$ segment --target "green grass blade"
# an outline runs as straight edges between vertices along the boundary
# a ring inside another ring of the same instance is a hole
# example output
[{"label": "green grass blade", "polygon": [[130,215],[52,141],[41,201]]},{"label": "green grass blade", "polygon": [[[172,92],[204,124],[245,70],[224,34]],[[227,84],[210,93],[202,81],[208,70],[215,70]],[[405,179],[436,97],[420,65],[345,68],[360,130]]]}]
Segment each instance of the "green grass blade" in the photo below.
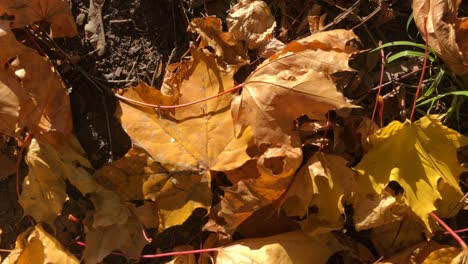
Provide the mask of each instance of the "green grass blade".
[{"label": "green grass blade", "polygon": [[[402,51],[395,54],[391,56],[387,59],[387,62],[390,63],[400,58],[409,56],[416,57],[424,57],[426,53],[422,52],[415,51],[405,50],[407,51]],[[428,56],[428,60],[432,62],[434,62],[435,58],[429,55]]]}]

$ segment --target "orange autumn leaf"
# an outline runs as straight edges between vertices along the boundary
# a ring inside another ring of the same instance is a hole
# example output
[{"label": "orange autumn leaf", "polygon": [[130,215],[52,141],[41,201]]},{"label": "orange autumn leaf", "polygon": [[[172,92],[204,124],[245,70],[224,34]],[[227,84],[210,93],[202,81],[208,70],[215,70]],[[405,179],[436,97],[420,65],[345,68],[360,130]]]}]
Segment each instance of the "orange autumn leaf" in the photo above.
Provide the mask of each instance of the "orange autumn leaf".
[{"label": "orange autumn leaf", "polygon": [[0,63],[5,66],[0,69],[0,94],[5,96],[0,97],[0,120],[5,120],[5,123],[0,124],[0,132],[16,137],[18,130],[26,127],[38,137],[44,137],[53,138],[52,134],[60,133],[64,135],[70,135],[72,131],[72,124],[69,97],[61,79],[49,62],[34,50],[23,45],[17,41],[6,22],[0,22],[0,46],[7,48],[0,50]]},{"label": "orange autumn leaf", "polygon": [[65,0],[0,0],[0,15],[4,12],[15,17],[11,25],[14,28],[20,28],[35,23],[33,22],[45,21],[51,24],[51,36],[56,37],[72,37],[78,34],[74,18],[71,13],[69,3]]},{"label": "orange autumn leaf", "polygon": [[271,144],[276,145],[291,144],[295,141],[293,133],[294,127],[293,120],[302,115],[307,115],[311,118],[319,120],[326,120],[326,115],[328,111],[344,107],[353,107],[336,89],[330,74],[342,71],[353,71],[347,64],[350,57],[356,50],[347,44],[357,38],[352,31],[342,30],[335,30],[319,33],[290,43],[281,51],[260,65],[247,79],[244,83],[242,94],[234,99],[232,105],[233,119],[236,124],[236,131],[242,131],[246,126],[251,126],[257,144]]}]

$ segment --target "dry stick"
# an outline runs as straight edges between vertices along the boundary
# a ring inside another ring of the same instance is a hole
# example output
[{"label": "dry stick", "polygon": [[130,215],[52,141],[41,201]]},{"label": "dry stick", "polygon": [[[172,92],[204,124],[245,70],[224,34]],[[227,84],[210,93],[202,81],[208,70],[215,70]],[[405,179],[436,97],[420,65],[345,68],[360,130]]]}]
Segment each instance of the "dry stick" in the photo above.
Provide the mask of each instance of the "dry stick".
[{"label": "dry stick", "polygon": [[[463,228],[465,229],[454,230],[453,232],[457,233],[461,233],[468,232],[468,228]],[[445,232],[443,233],[445,234],[449,234],[451,233],[447,231]]]},{"label": "dry stick", "polygon": [[148,107],[156,109],[173,109],[177,108],[190,106],[196,104],[213,99],[228,93],[238,90],[243,87],[243,84],[238,84],[240,85],[235,86],[216,95],[205,98],[191,102],[183,104],[175,105],[158,105],[150,104],[131,99],[115,93],[114,94],[117,98],[127,102],[146,107]]},{"label": "dry stick", "polygon": [[431,211],[430,216],[434,219],[451,235],[458,243],[462,248],[464,251],[468,249],[467,245],[466,244],[454,230],[452,229],[441,219],[433,212],[432,213]]},{"label": "dry stick", "polygon": [[[384,76],[385,62],[385,58],[384,49],[382,48],[380,49],[381,61],[381,67],[379,84],[377,93],[375,101],[375,105],[373,111],[372,117],[372,121],[374,121],[375,116],[379,102],[379,98],[381,95],[381,90]],[[381,106],[381,110],[379,115],[380,119],[380,127],[384,126],[383,125],[382,117],[384,104],[384,102],[382,99]],[[382,44],[382,42],[380,42],[379,45],[380,47]]]}]

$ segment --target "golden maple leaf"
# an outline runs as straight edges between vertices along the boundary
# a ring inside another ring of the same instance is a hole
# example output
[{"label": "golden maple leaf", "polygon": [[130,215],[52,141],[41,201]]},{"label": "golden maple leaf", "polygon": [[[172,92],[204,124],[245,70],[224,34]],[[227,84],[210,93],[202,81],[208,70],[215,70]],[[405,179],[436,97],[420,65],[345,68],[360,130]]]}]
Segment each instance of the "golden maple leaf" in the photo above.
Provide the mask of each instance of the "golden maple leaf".
[{"label": "golden maple leaf", "polygon": [[[468,144],[468,138],[451,129],[443,126],[440,120],[432,116],[426,116],[415,122],[407,121],[403,123],[395,121],[369,137],[373,147],[356,167],[359,188],[354,202],[356,227],[361,230],[396,220],[393,216],[401,216],[405,214],[404,210],[392,208],[396,203],[390,202],[391,206],[384,206],[379,197],[385,194],[385,200],[395,199],[398,204],[408,206],[424,223],[428,232],[432,231],[429,219],[429,213],[434,212],[441,217],[450,217],[457,213],[460,207],[459,201],[463,195],[458,183],[459,174],[467,170],[460,165],[457,158],[457,149]],[[387,194],[390,182],[397,182],[403,189],[403,194],[396,192],[391,195]],[[390,217],[385,221],[378,219],[385,216]],[[368,206],[377,203],[380,211],[376,211],[377,206]]]},{"label": "golden maple leaf", "polygon": [[260,65],[247,79],[244,84],[242,93],[233,100],[232,106],[233,118],[236,125],[236,131],[241,131],[251,125],[255,140],[258,145],[263,143],[276,145],[289,144],[297,144],[292,136],[294,128],[293,120],[303,115],[307,115],[311,118],[319,120],[326,120],[325,116],[328,111],[344,107],[353,107],[353,105],[347,102],[341,93],[337,92],[335,85],[330,75],[340,71],[353,71],[348,65],[349,57],[356,51],[346,43],[357,38],[352,31],[342,30],[335,30],[316,34],[300,40],[291,42],[281,51]]},{"label": "golden maple leaf", "polygon": [[[139,107],[126,103],[120,103],[121,109],[120,118],[124,128],[132,140],[133,145],[143,149],[150,155],[153,160],[160,163],[168,172],[151,176],[144,185],[145,197],[153,199],[161,206],[161,224],[163,228],[183,223],[196,207],[209,207],[211,203],[210,177],[209,170],[229,170],[239,167],[251,158],[246,153],[251,134],[247,133],[236,139],[230,111],[231,94],[227,94],[217,98],[195,105],[175,109],[168,112]],[[191,75],[181,83],[175,98],[164,96],[157,90],[142,83],[126,91],[124,95],[129,98],[143,102],[161,105],[174,104],[176,99],[180,105],[218,94],[233,86],[232,72],[221,72],[218,68],[215,56],[198,49],[192,49],[193,60],[189,69]]]}]

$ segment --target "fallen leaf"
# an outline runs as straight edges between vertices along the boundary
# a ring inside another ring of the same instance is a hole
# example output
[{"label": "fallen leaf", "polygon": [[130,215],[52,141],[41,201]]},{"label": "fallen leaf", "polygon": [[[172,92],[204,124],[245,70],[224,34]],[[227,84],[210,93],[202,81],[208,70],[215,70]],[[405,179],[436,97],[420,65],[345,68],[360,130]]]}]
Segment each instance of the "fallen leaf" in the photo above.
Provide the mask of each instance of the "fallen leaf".
[{"label": "fallen leaf", "polygon": [[288,264],[315,263],[327,263],[328,259],[336,252],[350,250],[339,243],[336,237],[330,233],[326,233],[321,235],[311,237],[306,235],[300,231],[296,231],[263,238],[244,239],[225,247],[221,248],[218,252],[215,258],[215,263],[220,264],[227,264],[231,263],[242,264],[258,263],[269,264]]},{"label": "fallen leaf", "polygon": [[0,139],[0,163],[2,167],[1,166],[0,175],[0,181],[4,180],[5,179],[16,172],[16,162],[14,159],[12,154],[9,154],[7,143],[4,140]]},{"label": "fallen leaf", "polygon": [[163,230],[169,227],[182,224],[192,213],[197,208],[208,208],[212,200],[212,195],[210,187],[210,179],[209,174],[185,173],[177,174],[159,174],[153,175],[143,184],[143,191],[145,199],[149,199],[155,201],[159,216],[159,229]]},{"label": "fallen leaf", "polygon": [[19,198],[19,202],[24,210],[24,214],[32,216],[37,221],[46,223],[53,227],[55,219],[62,211],[63,204],[68,198],[66,191],[66,186],[64,174],[60,160],[59,152],[55,151],[49,146],[45,144],[41,145],[36,139],[32,139],[27,153],[25,159],[29,169],[28,175],[24,178],[23,185],[23,189]]},{"label": "fallen leaf", "polygon": [[383,259],[375,263],[378,264],[388,264],[411,263],[434,264],[460,264],[452,262],[460,251],[458,248],[447,245],[441,244],[433,240],[429,241],[423,241],[413,245],[389,257]]},{"label": "fallen leaf", "polygon": [[425,235],[425,227],[423,222],[413,212],[404,217],[399,221],[394,221],[390,223],[376,227],[370,230],[369,237],[376,252],[381,256],[390,256],[408,248],[415,244],[426,240]]},{"label": "fallen leaf", "polygon": [[0,15],[4,12],[15,17],[11,25],[14,28],[20,28],[31,25],[35,22],[45,21],[51,24],[51,36],[56,37],[72,37],[77,35],[78,33],[73,15],[72,15],[68,1],[64,0],[0,0]]},{"label": "fallen leaf", "polygon": [[215,53],[221,60],[226,62],[231,65],[244,64],[248,58],[247,53],[243,46],[236,40],[231,32],[222,32],[222,24],[220,19],[212,16],[200,18],[195,18],[190,22],[189,30],[193,32],[197,32],[200,36],[202,40],[198,48],[211,47],[214,49]]},{"label": "fallen leaf", "polygon": [[427,232],[432,231],[429,219],[429,213],[434,212],[440,217],[447,218],[456,214],[460,208],[460,200],[463,196],[458,183],[459,175],[467,170],[459,164],[457,157],[457,149],[468,144],[468,139],[457,132],[442,125],[441,121],[433,116],[426,116],[415,122],[407,121],[403,123],[395,121],[370,136],[371,149],[356,167],[359,188],[354,202],[356,226],[357,230],[371,227],[359,225],[365,220],[371,212],[377,212],[372,206],[367,210],[362,210],[369,202],[369,197],[378,197],[386,191],[407,206],[424,222]]},{"label": "fallen leaf", "polygon": [[[305,233],[309,234],[313,234],[317,232],[328,232],[332,230],[338,230],[342,228],[344,223],[344,205],[346,200],[350,202],[351,194],[358,188],[355,181],[354,171],[346,166],[347,162],[344,158],[336,155],[328,154],[317,152],[297,173],[284,198],[283,210],[290,216],[297,216],[302,217],[307,216],[306,220],[300,221],[301,226]],[[312,206],[316,211],[308,209]]]},{"label": "fallen leaf", "polygon": [[228,27],[228,31],[233,34],[236,40],[241,41],[245,41],[249,49],[256,49],[265,46],[270,39],[273,38],[273,32],[276,26],[275,18],[273,16],[269,7],[266,2],[257,0],[241,0],[229,10],[226,20]]},{"label": "fallen leaf", "polygon": [[157,228],[159,227],[159,224],[158,209],[155,203],[151,201],[144,201],[143,205],[135,207],[133,207],[132,206],[134,215],[138,218],[139,222],[143,224],[144,227],[148,229]]},{"label": "fallen leaf", "polygon": [[91,44],[97,52],[98,56],[103,56],[105,52],[106,44],[105,36],[104,27],[102,19],[102,10],[105,0],[89,0],[88,18],[88,22],[85,26],[85,32],[86,38]]},{"label": "fallen leaf", "polygon": [[154,162],[150,156],[143,150],[137,147],[133,147],[121,158],[110,163],[95,172],[94,175],[98,183],[107,189],[113,191],[118,194],[122,201],[143,200],[145,195],[143,189],[143,185],[151,176],[165,171],[158,163]]},{"label": "fallen leaf", "polygon": [[65,187],[65,180],[68,180],[73,185],[84,195],[88,195],[94,205],[95,211],[93,222],[93,227],[106,226],[118,223],[125,223],[127,220],[128,210],[115,193],[105,189],[97,183],[88,171],[92,168],[89,162],[84,157],[84,152],[79,145],[77,139],[73,137],[62,141],[62,147],[58,149],[56,145],[51,145],[38,139],[32,138],[26,158],[26,162],[29,167],[29,172],[23,183],[23,189],[19,201],[26,215],[31,215],[37,222],[46,222],[52,226],[57,215],[61,213],[62,209],[63,203],[67,198]]},{"label": "fallen leaf", "polygon": [[[170,111],[159,111],[135,106],[125,103],[120,103],[121,108],[120,119],[124,128],[131,139],[133,144],[145,150],[155,162],[159,162],[169,172],[152,176],[145,184],[145,197],[154,200],[160,209],[165,211],[165,220],[160,222],[164,228],[184,222],[193,209],[200,207],[208,208],[211,204],[210,178],[209,170],[223,171],[238,168],[251,158],[245,153],[250,141],[250,134],[247,130],[239,139],[235,137],[233,125],[229,107],[232,95],[227,94],[217,98],[195,105],[177,108]],[[182,104],[191,102],[217,94],[233,86],[232,72],[221,72],[217,66],[215,56],[196,49],[192,49],[193,60],[189,70],[192,74],[180,84],[177,103]],[[136,100],[157,105],[169,102],[176,103],[172,99],[162,95],[158,90],[141,84],[126,91],[123,96]]]},{"label": "fallen leaf", "polygon": [[353,71],[348,65],[349,57],[356,51],[346,43],[357,38],[352,31],[340,30],[335,30],[316,34],[300,40],[291,42],[281,51],[260,65],[245,81],[241,95],[235,97],[232,103],[232,111],[237,133],[243,131],[247,126],[251,126],[257,146],[263,143],[272,145],[297,144],[292,136],[294,128],[294,120],[302,115],[308,115],[311,119],[326,120],[326,113],[331,110],[344,107],[353,107],[353,105],[347,102],[341,93],[337,92],[335,85],[330,75],[340,71]]},{"label": "fallen leaf", "polygon": [[459,5],[463,1],[457,0],[414,0],[412,3],[413,14],[416,25],[421,33],[421,36],[425,36],[424,24],[427,18],[427,25],[428,44],[444,61],[454,73],[463,75],[468,73],[468,44],[466,40],[468,39],[468,21],[467,17],[457,17]]},{"label": "fallen leaf", "polygon": [[134,216],[129,216],[127,222],[123,224],[117,224],[96,228],[97,229],[91,228],[86,231],[86,246],[82,258],[85,263],[94,264],[101,263],[103,259],[113,251],[120,251],[128,256],[133,257],[140,255],[144,247],[148,243],[143,235],[142,226]]},{"label": "fallen leaf", "polygon": [[235,185],[224,190],[224,195],[219,205],[216,207],[217,215],[225,220],[225,228],[227,233],[232,234],[237,228],[241,224],[245,221],[255,212],[266,206],[274,203],[283,195],[293,178],[295,171],[299,167],[302,160],[302,151],[298,148],[292,148],[288,146],[284,146],[280,148],[269,148],[258,158],[257,163],[255,177],[240,180]]},{"label": "fallen leaf", "polygon": [[72,125],[70,104],[67,92],[61,79],[49,62],[34,50],[23,45],[15,39],[13,34],[5,22],[0,22],[0,45],[8,48],[0,50],[0,62],[6,67],[1,67],[0,72],[0,94],[5,96],[0,98],[0,119],[6,120],[6,123],[0,125],[0,132],[4,133],[11,136],[17,136],[18,130],[21,128],[27,127],[36,137],[47,138],[52,142],[55,134],[60,133],[69,136],[72,132]]},{"label": "fallen leaf", "polygon": [[52,263],[77,264],[81,262],[72,254],[65,249],[53,236],[46,232],[40,224],[30,228],[19,235],[17,239],[15,248],[2,263],[5,264],[35,264]]}]

